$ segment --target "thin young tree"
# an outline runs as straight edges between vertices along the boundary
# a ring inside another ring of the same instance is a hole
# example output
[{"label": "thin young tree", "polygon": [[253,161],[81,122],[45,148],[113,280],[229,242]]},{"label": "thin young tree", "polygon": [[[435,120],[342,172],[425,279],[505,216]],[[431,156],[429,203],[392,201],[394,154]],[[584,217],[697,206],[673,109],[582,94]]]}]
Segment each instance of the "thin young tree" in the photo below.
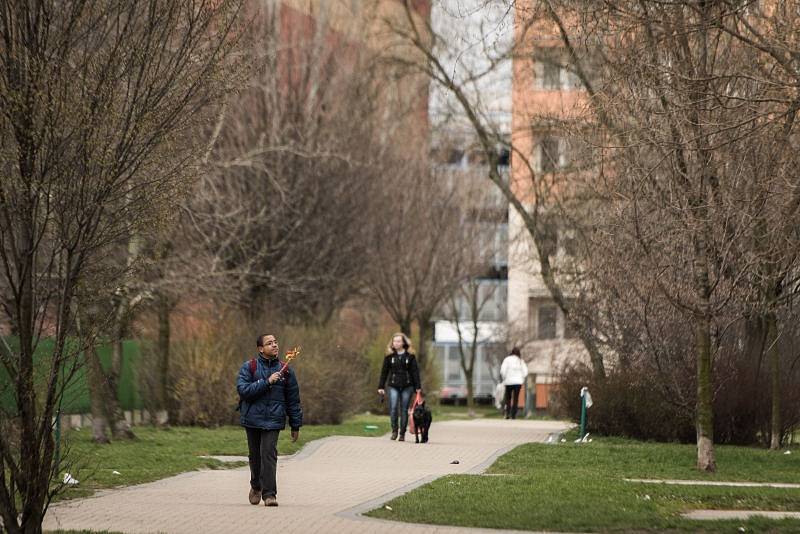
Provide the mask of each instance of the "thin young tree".
[{"label": "thin young tree", "polygon": [[380,196],[373,197],[377,211],[378,223],[371,228],[369,236],[370,250],[374,253],[366,273],[367,286],[404,333],[410,332],[414,321],[418,323],[420,341],[418,358],[422,369],[426,366],[426,347],[431,320],[449,294],[470,276],[469,263],[464,261],[465,252],[468,248],[463,239],[462,224],[467,218],[458,187],[443,181],[429,166],[427,161],[410,160],[399,158],[384,162],[384,184]]},{"label": "thin young tree", "polygon": [[77,336],[75,302],[87,303],[110,293],[127,270],[104,261],[107,254],[131,235],[146,235],[168,218],[196,172],[196,163],[202,147],[192,135],[204,119],[204,111],[231,87],[237,65],[230,55],[236,45],[235,22],[241,5],[237,2],[144,1],[135,3],[82,1],[58,2],[47,0],[20,2],[10,0],[0,3],[0,169],[0,277],[17,338],[0,349],[0,361],[11,379],[14,405],[3,409],[0,421],[0,510],[4,529],[10,532],[41,532],[42,521],[52,496],[61,489],[58,479],[66,458],[58,455],[53,423],[65,388],[77,369],[79,352],[87,346],[86,339]]}]

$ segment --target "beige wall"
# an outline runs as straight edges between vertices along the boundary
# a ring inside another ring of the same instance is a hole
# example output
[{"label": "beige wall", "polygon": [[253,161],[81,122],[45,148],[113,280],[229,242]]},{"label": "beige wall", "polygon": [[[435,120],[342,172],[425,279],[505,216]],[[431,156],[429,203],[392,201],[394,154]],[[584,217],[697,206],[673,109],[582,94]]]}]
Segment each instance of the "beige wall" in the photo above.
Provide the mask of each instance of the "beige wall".
[{"label": "beige wall", "polygon": [[567,362],[580,359],[588,362],[588,356],[579,340],[563,338],[565,327],[562,316],[559,312],[556,325],[557,339],[540,340],[534,339],[534,333],[531,328],[530,303],[531,298],[545,300],[549,299],[550,295],[540,275],[536,253],[531,240],[523,226],[520,217],[515,211],[511,210],[509,217],[510,242],[508,284],[508,311],[509,331],[514,344],[522,345],[522,355],[528,364],[530,374],[536,374],[536,383],[551,383],[559,369]]}]

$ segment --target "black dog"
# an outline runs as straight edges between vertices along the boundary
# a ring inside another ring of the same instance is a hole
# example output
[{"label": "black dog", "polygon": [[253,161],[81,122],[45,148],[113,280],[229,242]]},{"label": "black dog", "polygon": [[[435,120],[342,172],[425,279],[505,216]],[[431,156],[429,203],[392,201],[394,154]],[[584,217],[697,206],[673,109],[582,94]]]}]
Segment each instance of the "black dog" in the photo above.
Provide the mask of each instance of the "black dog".
[{"label": "black dog", "polygon": [[421,435],[421,442],[424,443],[428,442],[429,429],[432,421],[432,415],[430,410],[426,408],[425,404],[423,401],[421,404],[417,404],[413,411],[413,418],[415,430],[415,443],[420,443],[420,433]]}]

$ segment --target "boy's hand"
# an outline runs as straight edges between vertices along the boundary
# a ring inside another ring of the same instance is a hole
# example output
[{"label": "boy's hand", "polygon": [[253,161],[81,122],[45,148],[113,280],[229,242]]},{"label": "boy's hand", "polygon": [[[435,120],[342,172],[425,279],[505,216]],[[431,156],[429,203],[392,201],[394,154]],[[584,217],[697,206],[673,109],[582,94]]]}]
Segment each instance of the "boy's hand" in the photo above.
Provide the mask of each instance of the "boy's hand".
[{"label": "boy's hand", "polygon": [[291,440],[292,442],[296,442],[299,436],[299,430],[292,430],[291,433]]},{"label": "boy's hand", "polygon": [[269,384],[274,384],[281,379],[281,374],[280,372],[276,372],[271,375],[270,376],[268,380]]}]

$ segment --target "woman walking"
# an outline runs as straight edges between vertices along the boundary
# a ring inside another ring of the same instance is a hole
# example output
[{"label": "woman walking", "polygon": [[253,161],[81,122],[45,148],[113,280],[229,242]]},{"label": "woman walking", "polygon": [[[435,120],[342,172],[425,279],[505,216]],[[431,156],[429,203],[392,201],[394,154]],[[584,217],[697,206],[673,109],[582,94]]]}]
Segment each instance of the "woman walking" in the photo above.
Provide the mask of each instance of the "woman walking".
[{"label": "woman walking", "polygon": [[384,359],[378,389],[378,394],[384,397],[388,379],[390,415],[392,429],[391,440],[405,441],[405,436],[408,420],[408,410],[412,394],[421,390],[419,371],[415,355],[411,351],[411,345],[408,336],[402,333],[398,333],[393,335],[387,349],[387,353]]},{"label": "woman walking", "polygon": [[509,355],[502,361],[500,373],[505,387],[504,405],[505,407],[505,419],[515,419],[518,407],[518,400],[521,387],[526,381],[528,374],[528,369],[525,361],[521,359],[520,348],[514,347]]}]

